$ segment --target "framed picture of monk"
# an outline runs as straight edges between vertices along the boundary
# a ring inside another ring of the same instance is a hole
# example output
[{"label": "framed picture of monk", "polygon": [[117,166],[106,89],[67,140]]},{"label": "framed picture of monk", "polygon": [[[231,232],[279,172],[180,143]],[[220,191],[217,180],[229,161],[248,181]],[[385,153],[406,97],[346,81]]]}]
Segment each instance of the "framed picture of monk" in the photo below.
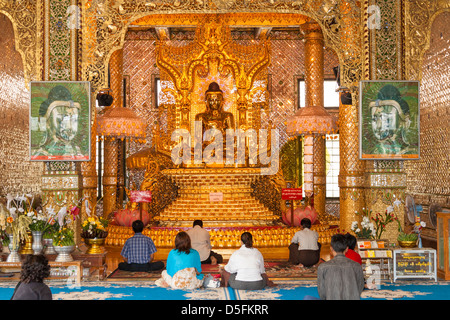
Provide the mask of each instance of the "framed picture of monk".
[{"label": "framed picture of monk", "polygon": [[419,81],[361,81],[359,94],[360,100],[359,106],[360,152],[360,159],[365,160],[416,160],[420,158],[420,150],[419,131],[420,127],[419,110]]},{"label": "framed picture of monk", "polygon": [[90,148],[91,144],[90,111],[90,82],[78,81],[32,81],[30,87],[31,94],[30,105],[30,161],[89,161],[91,152]]}]

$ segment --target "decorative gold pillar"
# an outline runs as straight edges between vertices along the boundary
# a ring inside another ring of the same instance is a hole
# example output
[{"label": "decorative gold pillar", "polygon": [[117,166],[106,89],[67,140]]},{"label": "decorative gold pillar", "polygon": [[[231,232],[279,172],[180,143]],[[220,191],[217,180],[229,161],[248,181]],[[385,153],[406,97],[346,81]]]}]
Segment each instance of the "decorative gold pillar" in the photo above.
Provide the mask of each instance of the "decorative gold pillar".
[{"label": "decorative gold pillar", "polygon": [[[371,80],[394,80],[402,79],[402,37],[401,33],[402,25],[402,6],[401,2],[394,2],[386,0],[374,0],[373,4],[379,7],[381,14],[379,24],[383,26],[389,26],[389,31],[373,28],[370,29],[370,35],[369,50],[371,57],[369,66]],[[398,217],[401,226],[404,227],[405,196],[407,181],[404,165],[405,161],[401,160],[365,160],[365,190],[366,208],[372,211],[372,217],[375,217],[377,213],[383,214],[389,206],[393,205],[394,214]],[[384,239],[388,239],[391,243],[396,243],[398,235],[398,224],[394,222],[388,225],[382,236]],[[394,201],[401,201],[399,203],[393,204]],[[390,50],[379,50],[381,49],[388,48]],[[421,56],[417,54],[414,56]]]},{"label": "decorative gold pillar", "polygon": [[[300,26],[305,36],[305,80],[306,106],[320,107],[324,107],[324,91],[323,87],[324,75],[324,50],[323,52],[324,43],[322,31],[320,27],[317,23],[307,23]],[[325,156],[325,139],[323,134],[315,134],[313,142],[313,184],[314,206],[318,213],[319,217],[325,213],[326,187]]]},{"label": "decorative gold pillar", "polygon": [[[14,8],[14,12],[24,12],[16,18],[28,29],[33,26],[27,22],[34,20],[26,16],[26,12],[33,10],[43,10],[43,15],[35,18],[42,21],[42,26],[43,60],[33,55],[23,52],[27,66],[35,58],[36,65],[42,63],[44,69],[42,74],[34,74],[35,78],[30,80],[61,81],[78,81],[77,65],[78,61],[77,43],[78,29],[69,27],[63,21],[64,27],[58,26],[62,21],[52,18],[68,11],[69,6],[78,4],[75,0],[57,1],[46,0],[35,2],[37,7],[33,9],[32,3],[27,4],[27,8],[21,8],[16,4],[11,4]],[[42,208],[52,208],[57,212],[64,207],[68,208],[78,204],[81,197],[83,185],[80,162],[70,161],[45,161],[42,177]],[[68,226],[73,229],[76,244],[81,243],[80,231],[82,222],[78,219]],[[33,41],[36,35],[21,36],[27,44],[27,48],[34,48]],[[63,53],[59,50],[53,50],[53,48],[66,48]],[[34,75],[25,69],[25,76]]]},{"label": "decorative gold pillar", "polygon": [[[359,159],[359,135],[358,126],[359,122],[358,111],[358,81],[361,79],[357,76],[353,77],[343,76],[346,74],[358,74],[359,70],[347,70],[347,68],[357,68],[359,65],[358,61],[361,60],[359,48],[361,47],[359,33],[360,21],[350,15],[342,15],[340,32],[341,36],[342,52],[346,52],[341,65],[341,85],[347,87],[352,94],[352,105],[344,105],[339,101],[339,124],[340,146],[340,172],[339,176],[340,198],[340,229],[344,231],[350,231],[352,222],[360,219],[355,212],[361,212],[365,205],[364,192],[364,176],[365,162]],[[351,11],[351,6],[350,1],[342,1],[339,7],[341,12],[345,13]]]},{"label": "decorative gold pillar", "polygon": [[[103,216],[106,217],[116,209],[117,203],[116,199],[117,195],[118,169],[118,154],[119,140],[114,137],[104,137],[104,162],[103,185],[104,192],[103,209]],[[111,56],[109,64],[110,76],[110,85],[111,93],[114,99],[113,104],[108,108],[118,108],[122,106],[123,84],[123,49],[118,49]]]},{"label": "decorative gold pillar", "polygon": [[[92,205],[96,204],[97,196],[97,183],[96,160],[96,149],[97,143],[96,139],[97,135],[96,124],[97,120],[96,119],[95,101],[96,97],[95,95],[91,95],[91,116],[92,120],[91,131],[91,160],[86,162],[81,162],[80,166],[82,178],[82,198],[89,201]],[[84,205],[82,204],[81,213],[83,220],[87,215],[86,209]]]},{"label": "decorative gold pillar", "polygon": [[339,110],[339,123],[340,145],[340,171],[339,175],[340,199],[340,226],[341,230],[350,231],[352,222],[356,220],[359,222],[360,218],[356,216],[356,212],[361,212],[364,207],[364,162],[359,160],[358,127],[358,117],[357,102],[353,99],[353,105],[343,105],[340,101]]}]

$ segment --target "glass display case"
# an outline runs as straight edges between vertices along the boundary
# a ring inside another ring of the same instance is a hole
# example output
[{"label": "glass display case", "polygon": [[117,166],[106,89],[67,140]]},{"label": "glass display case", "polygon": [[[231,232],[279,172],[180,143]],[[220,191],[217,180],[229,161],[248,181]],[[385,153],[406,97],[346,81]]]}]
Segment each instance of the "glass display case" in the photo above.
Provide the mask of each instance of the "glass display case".
[{"label": "glass display case", "polygon": [[450,280],[450,263],[449,259],[450,233],[450,212],[437,212],[437,260],[437,269],[438,277],[446,280]]}]

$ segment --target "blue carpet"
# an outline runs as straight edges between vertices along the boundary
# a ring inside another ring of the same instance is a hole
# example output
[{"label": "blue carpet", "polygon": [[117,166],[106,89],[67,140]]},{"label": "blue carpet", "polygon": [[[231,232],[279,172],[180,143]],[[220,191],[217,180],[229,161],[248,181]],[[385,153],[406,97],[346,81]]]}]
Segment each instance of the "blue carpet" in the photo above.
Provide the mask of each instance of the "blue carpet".
[{"label": "blue carpet", "polygon": [[[388,282],[382,284],[379,290],[364,290],[361,296],[361,300],[383,300],[387,301],[402,300],[450,300],[450,282],[442,281],[437,282],[427,281],[400,281],[392,284]],[[237,300],[281,300],[285,301],[294,300],[302,300],[307,296],[319,297],[317,289],[316,282],[313,281],[308,283],[296,283],[288,282],[280,283],[276,288],[268,288],[258,291],[240,291],[236,293]]]},{"label": "blue carpet", "polygon": [[[191,290],[179,290],[156,287],[153,282],[145,283],[128,283],[92,282],[84,283],[79,287],[72,287],[62,283],[49,283],[54,300],[186,300],[235,300],[280,300],[285,301],[302,300],[307,296],[319,297],[315,281],[279,281],[277,287],[254,291],[234,290],[230,288],[210,288]],[[361,296],[362,300],[450,300],[450,282],[444,281],[435,282],[431,281],[399,281],[392,284],[388,282],[382,284],[379,290],[365,290]],[[0,300],[9,300],[14,290],[14,283],[7,284],[3,283],[0,287]]]}]

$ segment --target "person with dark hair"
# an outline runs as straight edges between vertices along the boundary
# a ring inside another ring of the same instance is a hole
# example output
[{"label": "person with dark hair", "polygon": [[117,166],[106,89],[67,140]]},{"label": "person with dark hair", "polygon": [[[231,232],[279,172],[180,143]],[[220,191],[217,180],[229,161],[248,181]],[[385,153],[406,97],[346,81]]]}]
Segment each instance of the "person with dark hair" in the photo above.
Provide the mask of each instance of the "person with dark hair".
[{"label": "person with dark hair", "polygon": [[361,266],[356,262],[346,257],[345,254],[348,249],[345,236],[341,234],[336,234],[331,237],[330,252],[333,258],[326,262],[320,264],[318,268],[317,285],[319,295],[322,300],[359,300],[364,287],[364,275]]},{"label": "person with dark hair", "polygon": [[191,241],[189,235],[184,231],[180,231],[175,238],[175,249],[171,250],[167,258],[166,269],[162,271],[161,278],[154,283],[159,286],[166,287],[170,287],[178,289],[192,289],[201,287],[203,284],[203,277],[199,253],[191,247]]},{"label": "person with dark hair", "polygon": [[303,218],[301,221],[302,230],[295,233],[291,241],[289,248],[289,262],[296,265],[300,264],[301,265],[308,268],[313,266],[318,263],[320,259],[320,255],[321,245],[318,241],[318,233],[310,229],[311,227],[311,220],[307,218]]},{"label": "person with dark hair", "polygon": [[203,228],[203,220],[195,220],[193,223],[193,228],[189,229],[187,232],[191,240],[192,248],[198,251],[200,255],[201,263],[204,264],[210,264],[214,265],[218,263],[223,263],[223,256],[211,250],[212,248],[209,232]]},{"label": "person with dark hair", "polygon": [[49,287],[44,283],[44,279],[50,276],[50,267],[47,258],[41,254],[39,255],[27,255],[25,261],[23,262],[20,276],[20,280],[15,289],[11,300],[52,300],[52,293]]},{"label": "person with dark hair", "polygon": [[229,286],[235,289],[244,290],[260,290],[267,286],[275,286],[275,284],[270,280],[265,272],[264,261],[263,257],[260,251],[253,247],[253,238],[250,232],[244,232],[241,236],[241,248],[233,253],[221,273],[222,277],[222,286]]},{"label": "person with dark hair", "polygon": [[362,265],[362,261],[361,257],[358,252],[355,251],[357,241],[356,237],[349,233],[348,232],[345,236],[345,237],[347,244],[348,249],[346,253],[345,254],[346,257],[354,261],[360,263],[358,264]]},{"label": "person with dark hair", "polygon": [[118,268],[125,271],[138,271],[147,272],[160,270],[164,268],[164,262],[160,261],[153,261],[155,251],[157,251],[153,241],[151,238],[142,234],[144,227],[142,220],[135,220],[132,224],[132,228],[135,234],[125,242],[125,244],[121,251],[121,255],[124,259],[124,262],[119,263]]}]

